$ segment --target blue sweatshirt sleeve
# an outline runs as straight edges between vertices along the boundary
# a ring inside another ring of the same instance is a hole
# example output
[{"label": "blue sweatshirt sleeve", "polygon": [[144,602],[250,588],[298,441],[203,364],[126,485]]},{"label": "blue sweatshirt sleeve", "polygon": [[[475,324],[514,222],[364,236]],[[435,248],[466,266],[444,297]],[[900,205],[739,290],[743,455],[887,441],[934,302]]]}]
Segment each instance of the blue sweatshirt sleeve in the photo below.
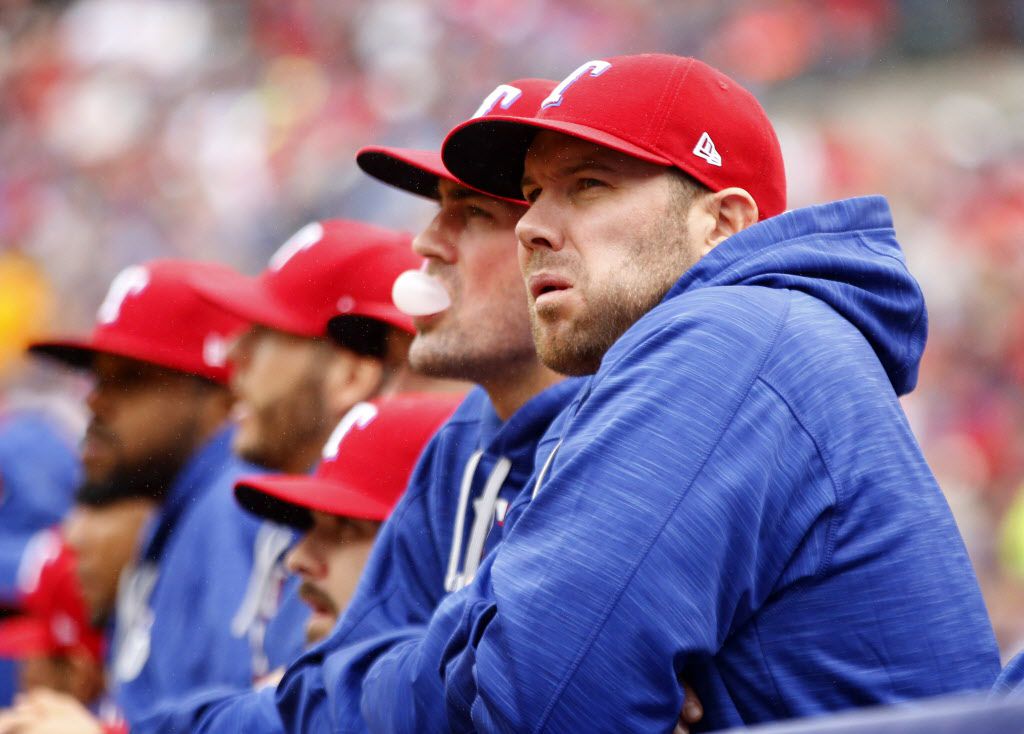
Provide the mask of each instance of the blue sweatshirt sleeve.
[{"label": "blue sweatshirt sleeve", "polygon": [[757,378],[786,310],[776,302],[744,308],[727,301],[690,318],[684,313],[646,333],[628,335],[608,355],[582,407],[568,425],[559,452],[535,499],[462,599],[462,618],[449,636],[441,663],[452,731],[670,731],[679,715],[686,671],[717,651],[731,630],[743,625],[776,587],[814,574],[825,558],[834,489],[815,445],[777,395]]},{"label": "blue sweatshirt sleeve", "polygon": [[451,515],[437,504],[454,500],[446,495],[439,497],[431,488],[448,486],[445,475],[448,463],[438,458],[446,455],[447,428],[443,428],[421,456],[404,497],[379,532],[353,599],[330,636],[300,657],[286,672],[276,693],[280,715],[288,731],[320,731],[319,727],[330,727],[331,731],[364,731],[360,707],[365,671],[394,645],[416,634],[418,627],[425,624],[443,594],[444,564],[440,549],[449,547],[451,529],[439,520]]},{"label": "blue sweatshirt sleeve", "polygon": [[446,732],[450,729],[444,704],[444,689],[438,670],[448,635],[456,629],[463,615],[466,593],[465,589],[447,596],[438,606],[428,627],[408,630],[407,638],[392,645],[388,651],[376,659],[364,676],[361,708],[367,731],[394,734],[422,734]]},{"label": "blue sweatshirt sleeve", "polygon": [[217,687],[212,687],[191,694],[179,700],[159,702],[145,717],[131,726],[131,734],[139,734],[143,732],[156,732],[160,734],[284,734],[284,729],[277,714],[272,687],[242,690]]}]

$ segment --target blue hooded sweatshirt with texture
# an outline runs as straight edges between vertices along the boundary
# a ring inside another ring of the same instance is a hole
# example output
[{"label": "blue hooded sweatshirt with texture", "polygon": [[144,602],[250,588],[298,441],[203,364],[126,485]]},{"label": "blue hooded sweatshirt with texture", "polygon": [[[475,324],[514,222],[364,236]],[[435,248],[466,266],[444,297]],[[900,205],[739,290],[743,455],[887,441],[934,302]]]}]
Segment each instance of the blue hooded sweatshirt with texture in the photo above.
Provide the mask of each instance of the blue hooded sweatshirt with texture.
[{"label": "blue hooded sweatshirt with texture", "polygon": [[366,730],[360,714],[362,675],[372,662],[399,642],[417,638],[447,590],[463,586],[500,537],[505,511],[532,475],[537,443],[555,416],[572,400],[579,381],[566,380],[538,394],[502,423],[484,390],[473,389],[450,419],[429,442],[414,471],[407,490],[378,536],[357,590],[338,625],[330,636],[301,656],[286,672],[276,691],[268,689],[228,698],[210,699],[187,731],[199,733],[344,732]]},{"label": "blue hooded sweatshirt with texture", "polygon": [[905,266],[884,198],[868,197],[799,210],[766,220],[726,240],[684,274],[659,305],[639,319],[610,349],[569,410],[550,464],[510,513],[503,543],[483,563],[472,584],[443,601],[419,644],[395,648],[376,662],[364,680],[364,703],[381,713],[408,705],[408,680],[439,680],[450,731],[671,731],[683,705],[682,680],[692,685],[705,710],[699,731],[989,687],[1000,669],[996,644],[972,568],[951,513],[924,459],[896,397],[913,389],[926,337],[926,314],[921,292]]},{"label": "blue hooded sweatshirt with texture", "polygon": [[[250,631],[257,614],[248,615],[244,604],[259,557],[261,525],[234,503],[233,484],[239,475],[256,470],[230,453],[231,429],[225,429],[200,448],[179,472],[162,507],[144,533],[139,562],[124,582],[119,596],[111,663],[114,699],[134,732],[164,731],[153,727],[153,713],[169,703],[172,710],[195,694],[214,687],[218,692],[247,690],[261,670]],[[292,657],[301,650],[303,618],[296,619]]]}]

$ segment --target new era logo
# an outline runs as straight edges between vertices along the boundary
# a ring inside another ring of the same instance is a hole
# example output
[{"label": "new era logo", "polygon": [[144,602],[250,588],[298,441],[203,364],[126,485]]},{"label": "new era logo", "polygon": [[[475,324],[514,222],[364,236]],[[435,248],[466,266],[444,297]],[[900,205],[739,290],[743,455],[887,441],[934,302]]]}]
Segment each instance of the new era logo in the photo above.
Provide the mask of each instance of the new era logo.
[{"label": "new era logo", "polygon": [[722,159],[714,143],[706,131],[704,132],[693,150],[693,154],[705,160],[712,165],[722,167]]}]

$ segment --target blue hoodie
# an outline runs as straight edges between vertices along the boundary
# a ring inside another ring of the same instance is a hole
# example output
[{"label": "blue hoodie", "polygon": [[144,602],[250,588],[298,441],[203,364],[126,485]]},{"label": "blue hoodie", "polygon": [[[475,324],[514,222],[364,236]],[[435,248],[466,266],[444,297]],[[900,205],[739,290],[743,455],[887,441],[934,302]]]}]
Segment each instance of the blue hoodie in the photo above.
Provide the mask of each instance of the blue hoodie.
[{"label": "blue hoodie", "polygon": [[[134,731],[145,731],[145,717],[168,701],[176,701],[213,685],[224,691],[250,688],[255,673],[252,643],[247,629],[239,629],[238,610],[248,588],[254,561],[254,545],[261,525],[236,506],[232,491],[236,477],[254,470],[230,452],[231,430],[226,428],[199,449],[179,472],[160,511],[144,532],[139,564],[123,581],[117,610],[112,659],[113,696]],[[295,636],[296,653],[301,647],[301,618]]]},{"label": "blue hoodie", "polygon": [[[682,276],[658,306],[643,316],[614,344],[569,411],[554,458],[539,480],[499,549],[485,560],[471,585],[442,603],[419,647],[401,651],[413,662],[422,649],[443,648],[441,664],[420,674],[441,676],[451,731],[670,731],[683,704],[680,680],[693,686],[705,709],[700,731],[991,686],[999,668],[998,650],[972,568],[951,513],[917,445],[896,397],[913,389],[926,337],[926,314],[920,290],[906,269],[883,198],[869,197],[795,211],[762,222],[725,241]],[[400,663],[385,656],[368,672],[363,695],[391,693],[393,706],[405,707],[406,691],[374,686]]]},{"label": "blue hoodie", "polygon": [[[193,614],[192,626],[204,625],[211,638],[204,643],[219,645],[216,652],[205,654],[200,647],[186,654],[185,660],[208,668],[143,710],[132,721],[131,734],[193,734],[198,719],[211,707],[252,690],[253,682],[296,659],[305,647],[305,627],[310,609],[299,599],[294,576],[284,576],[283,554],[294,541],[294,531],[275,523],[257,520],[236,503],[232,490],[235,476],[232,472],[229,482],[202,498],[188,524],[181,529],[180,551],[166,563],[186,574],[185,569],[199,567],[209,579],[218,579],[202,596],[207,613],[201,623]],[[263,471],[250,466],[243,474]]]}]

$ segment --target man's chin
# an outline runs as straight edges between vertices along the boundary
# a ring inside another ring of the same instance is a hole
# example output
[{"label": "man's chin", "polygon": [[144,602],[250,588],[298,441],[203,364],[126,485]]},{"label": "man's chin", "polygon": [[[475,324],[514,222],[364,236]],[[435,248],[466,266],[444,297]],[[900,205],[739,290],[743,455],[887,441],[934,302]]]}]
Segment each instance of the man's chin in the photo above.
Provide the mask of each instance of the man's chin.
[{"label": "man's chin", "polygon": [[599,367],[605,350],[590,342],[585,335],[574,330],[574,326],[566,321],[535,319],[533,323],[533,335],[538,357],[545,366],[554,371],[567,376],[580,376],[594,374]]},{"label": "man's chin", "polygon": [[306,631],[306,638],[307,644],[312,645],[322,640],[328,636],[336,624],[338,617],[336,614],[331,614],[324,612],[319,612],[313,611],[307,624]]}]

